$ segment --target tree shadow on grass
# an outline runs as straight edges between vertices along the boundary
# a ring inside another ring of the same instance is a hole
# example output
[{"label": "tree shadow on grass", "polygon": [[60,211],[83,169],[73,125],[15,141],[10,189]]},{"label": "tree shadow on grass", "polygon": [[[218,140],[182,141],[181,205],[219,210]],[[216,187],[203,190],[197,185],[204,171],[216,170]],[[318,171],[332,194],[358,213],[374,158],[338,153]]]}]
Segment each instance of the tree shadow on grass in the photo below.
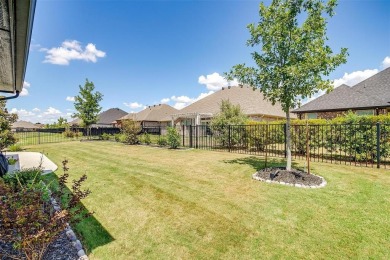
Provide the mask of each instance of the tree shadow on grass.
[{"label": "tree shadow on grass", "polygon": [[[78,240],[80,240],[89,254],[93,250],[98,247],[103,246],[115,240],[111,235],[100,223],[92,214],[91,216],[74,225],[71,224],[72,229],[76,232]],[[51,173],[43,176],[46,183],[50,183],[50,187],[58,187],[58,177],[55,173]],[[89,212],[83,204],[81,204],[81,209],[82,207],[83,212]],[[70,193],[72,192],[67,188],[65,192]],[[72,181],[71,179],[68,181]]]},{"label": "tree shadow on grass", "polygon": [[[254,156],[249,156],[251,157],[239,158],[230,160],[226,160],[223,162],[230,164],[235,164],[248,165],[250,166],[257,171],[258,171],[265,168],[272,167],[285,167],[286,163],[285,159],[273,158],[268,158],[267,163],[265,163],[265,158],[262,158]],[[292,166],[293,168],[297,168],[298,164],[294,162],[293,161]]]}]

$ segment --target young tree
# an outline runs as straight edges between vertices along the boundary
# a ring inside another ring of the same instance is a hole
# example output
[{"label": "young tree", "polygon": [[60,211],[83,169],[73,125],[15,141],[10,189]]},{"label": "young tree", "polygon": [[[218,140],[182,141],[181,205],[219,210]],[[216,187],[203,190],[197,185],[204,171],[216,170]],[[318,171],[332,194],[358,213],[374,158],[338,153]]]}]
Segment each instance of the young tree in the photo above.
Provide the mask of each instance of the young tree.
[{"label": "young tree", "polygon": [[338,66],[346,62],[347,48],[341,48],[340,54],[334,54],[332,50],[327,44],[326,27],[327,19],[335,14],[336,0],[329,0],[326,4],[321,0],[273,0],[269,7],[261,3],[259,12],[260,20],[257,24],[248,25],[251,37],[246,44],[251,47],[261,45],[261,52],[255,51],[251,54],[257,67],[248,67],[244,64],[235,65],[226,75],[229,80],[236,78],[240,82],[261,90],[265,97],[273,103],[280,102],[287,118],[287,134],[286,138],[287,146],[287,171],[291,169],[290,110],[299,105],[300,100],[313,95],[322,90],[330,91],[332,87],[331,81],[321,78],[328,75]]},{"label": "young tree", "polygon": [[[242,111],[239,105],[234,105],[228,100],[222,100],[220,107],[220,111],[217,115],[212,118],[211,125],[212,129],[218,133],[219,133],[217,138],[223,146],[230,145],[234,145],[239,142],[240,136],[234,131],[229,131],[228,126],[231,125],[243,125],[247,122],[248,118]],[[229,142],[230,139],[230,144]]]},{"label": "young tree", "polygon": [[9,114],[6,108],[6,102],[4,101],[0,101],[0,151],[4,150],[4,149],[10,145],[14,144],[18,141],[17,140],[11,130],[11,125],[17,121],[18,117],[16,114]]},{"label": "young tree", "polygon": [[77,112],[73,116],[81,119],[83,124],[87,129],[87,135],[90,136],[90,125],[97,123],[98,118],[98,114],[99,114],[102,108],[100,107],[99,103],[102,99],[103,95],[98,91],[94,92],[94,84],[86,79],[84,87],[79,86],[80,92],[79,90],[79,95],[75,96],[75,100],[74,105]]}]

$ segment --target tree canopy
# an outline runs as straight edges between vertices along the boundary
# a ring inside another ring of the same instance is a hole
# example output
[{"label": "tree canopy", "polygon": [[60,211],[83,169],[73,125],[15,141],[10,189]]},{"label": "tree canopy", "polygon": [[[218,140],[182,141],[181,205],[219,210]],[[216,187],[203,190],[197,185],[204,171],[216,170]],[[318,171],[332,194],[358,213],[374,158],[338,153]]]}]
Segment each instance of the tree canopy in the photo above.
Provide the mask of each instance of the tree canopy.
[{"label": "tree canopy", "polygon": [[73,116],[81,119],[84,126],[88,127],[93,124],[97,123],[99,114],[102,108],[99,104],[103,97],[103,96],[99,91],[94,92],[95,87],[94,84],[86,79],[84,87],[79,86],[79,95],[75,96],[74,106],[77,112]]},{"label": "tree canopy", "polygon": [[16,122],[18,118],[17,114],[13,114],[8,112],[6,108],[6,101],[0,101],[0,151],[4,150],[7,147],[17,142],[17,140],[11,130],[11,128],[12,124]]},{"label": "tree canopy", "polygon": [[247,84],[255,88],[259,88],[267,99],[273,103],[280,102],[287,118],[287,154],[288,158],[287,169],[291,169],[291,158],[289,133],[290,115],[290,110],[299,105],[301,99],[312,96],[321,90],[330,91],[333,83],[328,79],[324,79],[338,66],[346,62],[347,48],[341,48],[340,53],[335,54],[327,43],[327,19],[335,15],[336,0],[330,0],[325,3],[321,0],[274,0],[268,7],[261,3],[259,10],[260,21],[256,24],[249,24],[248,27],[251,37],[247,42],[248,47],[255,47],[260,46],[260,50],[255,50],[252,54],[256,66],[252,67],[241,64],[236,65],[225,75],[229,81],[235,78],[242,84]]}]

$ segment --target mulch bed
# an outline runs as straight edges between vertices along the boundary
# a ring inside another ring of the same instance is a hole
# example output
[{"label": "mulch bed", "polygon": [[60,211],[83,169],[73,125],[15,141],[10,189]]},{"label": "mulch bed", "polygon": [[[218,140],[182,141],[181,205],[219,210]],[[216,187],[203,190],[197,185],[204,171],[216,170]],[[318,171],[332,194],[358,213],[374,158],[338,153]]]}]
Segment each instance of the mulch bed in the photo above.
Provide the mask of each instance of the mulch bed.
[{"label": "mulch bed", "polygon": [[[42,260],[75,260],[79,259],[77,254],[77,250],[73,246],[67,237],[65,232],[62,232],[58,238],[54,242],[50,244]],[[14,249],[10,243],[6,243],[0,240],[0,260],[22,259],[26,259],[21,253]]]},{"label": "mulch bed", "polygon": [[319,186],[323,181],[323,179],[315,175],[295,169],[288,171],[282,167],[276,168],[266,168],[258,171],[255,175],[263,179],[278,182],[282,182],[290,184],[299,184],[307,186]]}]

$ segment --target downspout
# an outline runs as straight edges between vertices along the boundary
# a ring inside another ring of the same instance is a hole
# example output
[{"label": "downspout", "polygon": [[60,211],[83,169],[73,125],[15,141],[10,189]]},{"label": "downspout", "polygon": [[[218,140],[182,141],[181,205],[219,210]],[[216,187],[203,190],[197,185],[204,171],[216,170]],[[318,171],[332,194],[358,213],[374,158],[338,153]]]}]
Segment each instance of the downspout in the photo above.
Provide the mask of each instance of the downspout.
[{"label": "downspout", "polygon": [[13,96],[3,97],[5,96],[0,96],[0,101],[8,100],[18,98],[19,96],[19,91],[16,91],[16,94]]}]

